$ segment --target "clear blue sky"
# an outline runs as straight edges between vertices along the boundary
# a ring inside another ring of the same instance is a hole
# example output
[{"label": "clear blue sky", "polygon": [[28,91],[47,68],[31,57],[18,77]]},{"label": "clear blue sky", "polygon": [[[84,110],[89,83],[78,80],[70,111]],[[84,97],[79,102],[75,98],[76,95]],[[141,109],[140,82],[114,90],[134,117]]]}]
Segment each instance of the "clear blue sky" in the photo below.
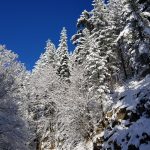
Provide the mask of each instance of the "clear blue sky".
[{"label": "clear blue sky", "polygon": [[21,62],[25,63],[27,69],[31,70],[37,60],[42,52],[44,52],[45,42],[49,37],[57,47],[59,39],[60,33],[63,26],[67,27],[68,33],[68,38],[69,50],[73,50],[74,47],[71,44],[70,39],[72,35],[76,32],[76,22],[81,13],[84,9],[91,10],[92,8],[91,4],[93,0],[0,0],[0,6],[1,4],[0,13],[0,21],[1,19],[0,28],[0,44],[6,44],[7,48],[12,50],[18,54]]}]

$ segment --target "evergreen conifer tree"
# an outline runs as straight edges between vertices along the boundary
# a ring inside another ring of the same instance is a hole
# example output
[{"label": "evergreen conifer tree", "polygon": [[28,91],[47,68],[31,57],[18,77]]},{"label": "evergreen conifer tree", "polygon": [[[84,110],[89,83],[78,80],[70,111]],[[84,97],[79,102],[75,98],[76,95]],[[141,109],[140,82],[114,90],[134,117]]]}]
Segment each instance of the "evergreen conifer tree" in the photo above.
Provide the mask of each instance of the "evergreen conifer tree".
[{"label": "evergreen conifer tree", "polygon": [[67,31],[64,27],[61,32],[60,42],[59,46],[57,50],[58,56],[58,64],[57,73],[60,77],[60,78],[64,80],[69,81],[70,74],[69,63],[68,49],[67,42]]}]

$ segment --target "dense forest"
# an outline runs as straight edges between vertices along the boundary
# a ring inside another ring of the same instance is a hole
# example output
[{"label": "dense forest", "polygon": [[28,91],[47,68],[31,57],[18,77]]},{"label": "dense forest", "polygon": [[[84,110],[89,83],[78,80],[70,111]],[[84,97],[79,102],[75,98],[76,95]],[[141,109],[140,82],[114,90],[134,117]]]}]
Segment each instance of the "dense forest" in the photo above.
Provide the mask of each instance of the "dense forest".
[{"label": "dense forest", "polygon": [[18,59],[18,55],[9,50],[3,45],[0,46],[0,150],[150,150],[150,54],[150,0],[112,0],[107,4],[100,0],[93,0],[93,9],[89,11],[84,10],[77,21],[77,32],[72,36],[71,41],[75,45],[75,49],[72,54],[69,52],[67,44],[67,31],[64,26],[60,35],[60,43],[57,48],[49,38],[46,42],[45,51],[39,58],[32,71],[28,71],[25,67]]}]

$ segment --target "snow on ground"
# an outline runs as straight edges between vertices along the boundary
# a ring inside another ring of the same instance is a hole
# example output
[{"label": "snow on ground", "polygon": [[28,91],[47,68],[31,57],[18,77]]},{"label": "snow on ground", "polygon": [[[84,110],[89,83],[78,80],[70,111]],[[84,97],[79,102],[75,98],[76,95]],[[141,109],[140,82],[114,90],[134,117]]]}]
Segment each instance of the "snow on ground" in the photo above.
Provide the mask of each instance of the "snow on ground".
[{"label": "snow on ground", "polygon": [[141,98],[146,91],[147,93],[147,90],[150,90],[150,76],[147,76],[147,77],[140,81],[134,80],[127,82],[129,83],[124,83],[124,85],[118,88],[117,88],[115,92],[118,94],[118,98],[119,100],[113,107],[113,108],[122,107],[130,107],[127,109],[131,109],[136,106],[140,99],[139,96],[137,99],[138,94]]},{"label": "snow on ground", "polygon": [[96,135],[93,139],[93,141],[96,141],[96,139],[101,139],[101,141],[103,141],[101,145],[101,149],[120,150],[150,150],[150,76],[147,76],[147,77],[140,81],[135,80],[131,80],[125,83],[121,87],[117,87],[113,98],[115,103],[112,108],[111,112],[111,116],[105,118],[109,120],[107,124],[105,119],[103,123],[107,125],[106,126],[100,134]]}]

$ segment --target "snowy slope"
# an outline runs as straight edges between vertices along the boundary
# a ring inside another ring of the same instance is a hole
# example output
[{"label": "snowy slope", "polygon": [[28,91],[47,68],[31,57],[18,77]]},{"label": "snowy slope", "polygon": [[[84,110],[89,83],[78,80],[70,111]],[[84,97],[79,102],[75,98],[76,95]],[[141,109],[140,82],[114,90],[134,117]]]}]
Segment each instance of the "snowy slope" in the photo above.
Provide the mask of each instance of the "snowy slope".
[{"label": "snowy slope", "polygon": [[112,110],[108,112],[103,120],[97,125],[95,135],[93,139],[93,140],[95,144],[95,148],[101,149],[120,150],[150,150],[150,76],[147,76],[147,77],[140,81],[135,81],[133,80],[126,83],[122,87],[118,87],[115,92],[113,96],[114,101],[116,101],[116,102],[112,108]]}]

